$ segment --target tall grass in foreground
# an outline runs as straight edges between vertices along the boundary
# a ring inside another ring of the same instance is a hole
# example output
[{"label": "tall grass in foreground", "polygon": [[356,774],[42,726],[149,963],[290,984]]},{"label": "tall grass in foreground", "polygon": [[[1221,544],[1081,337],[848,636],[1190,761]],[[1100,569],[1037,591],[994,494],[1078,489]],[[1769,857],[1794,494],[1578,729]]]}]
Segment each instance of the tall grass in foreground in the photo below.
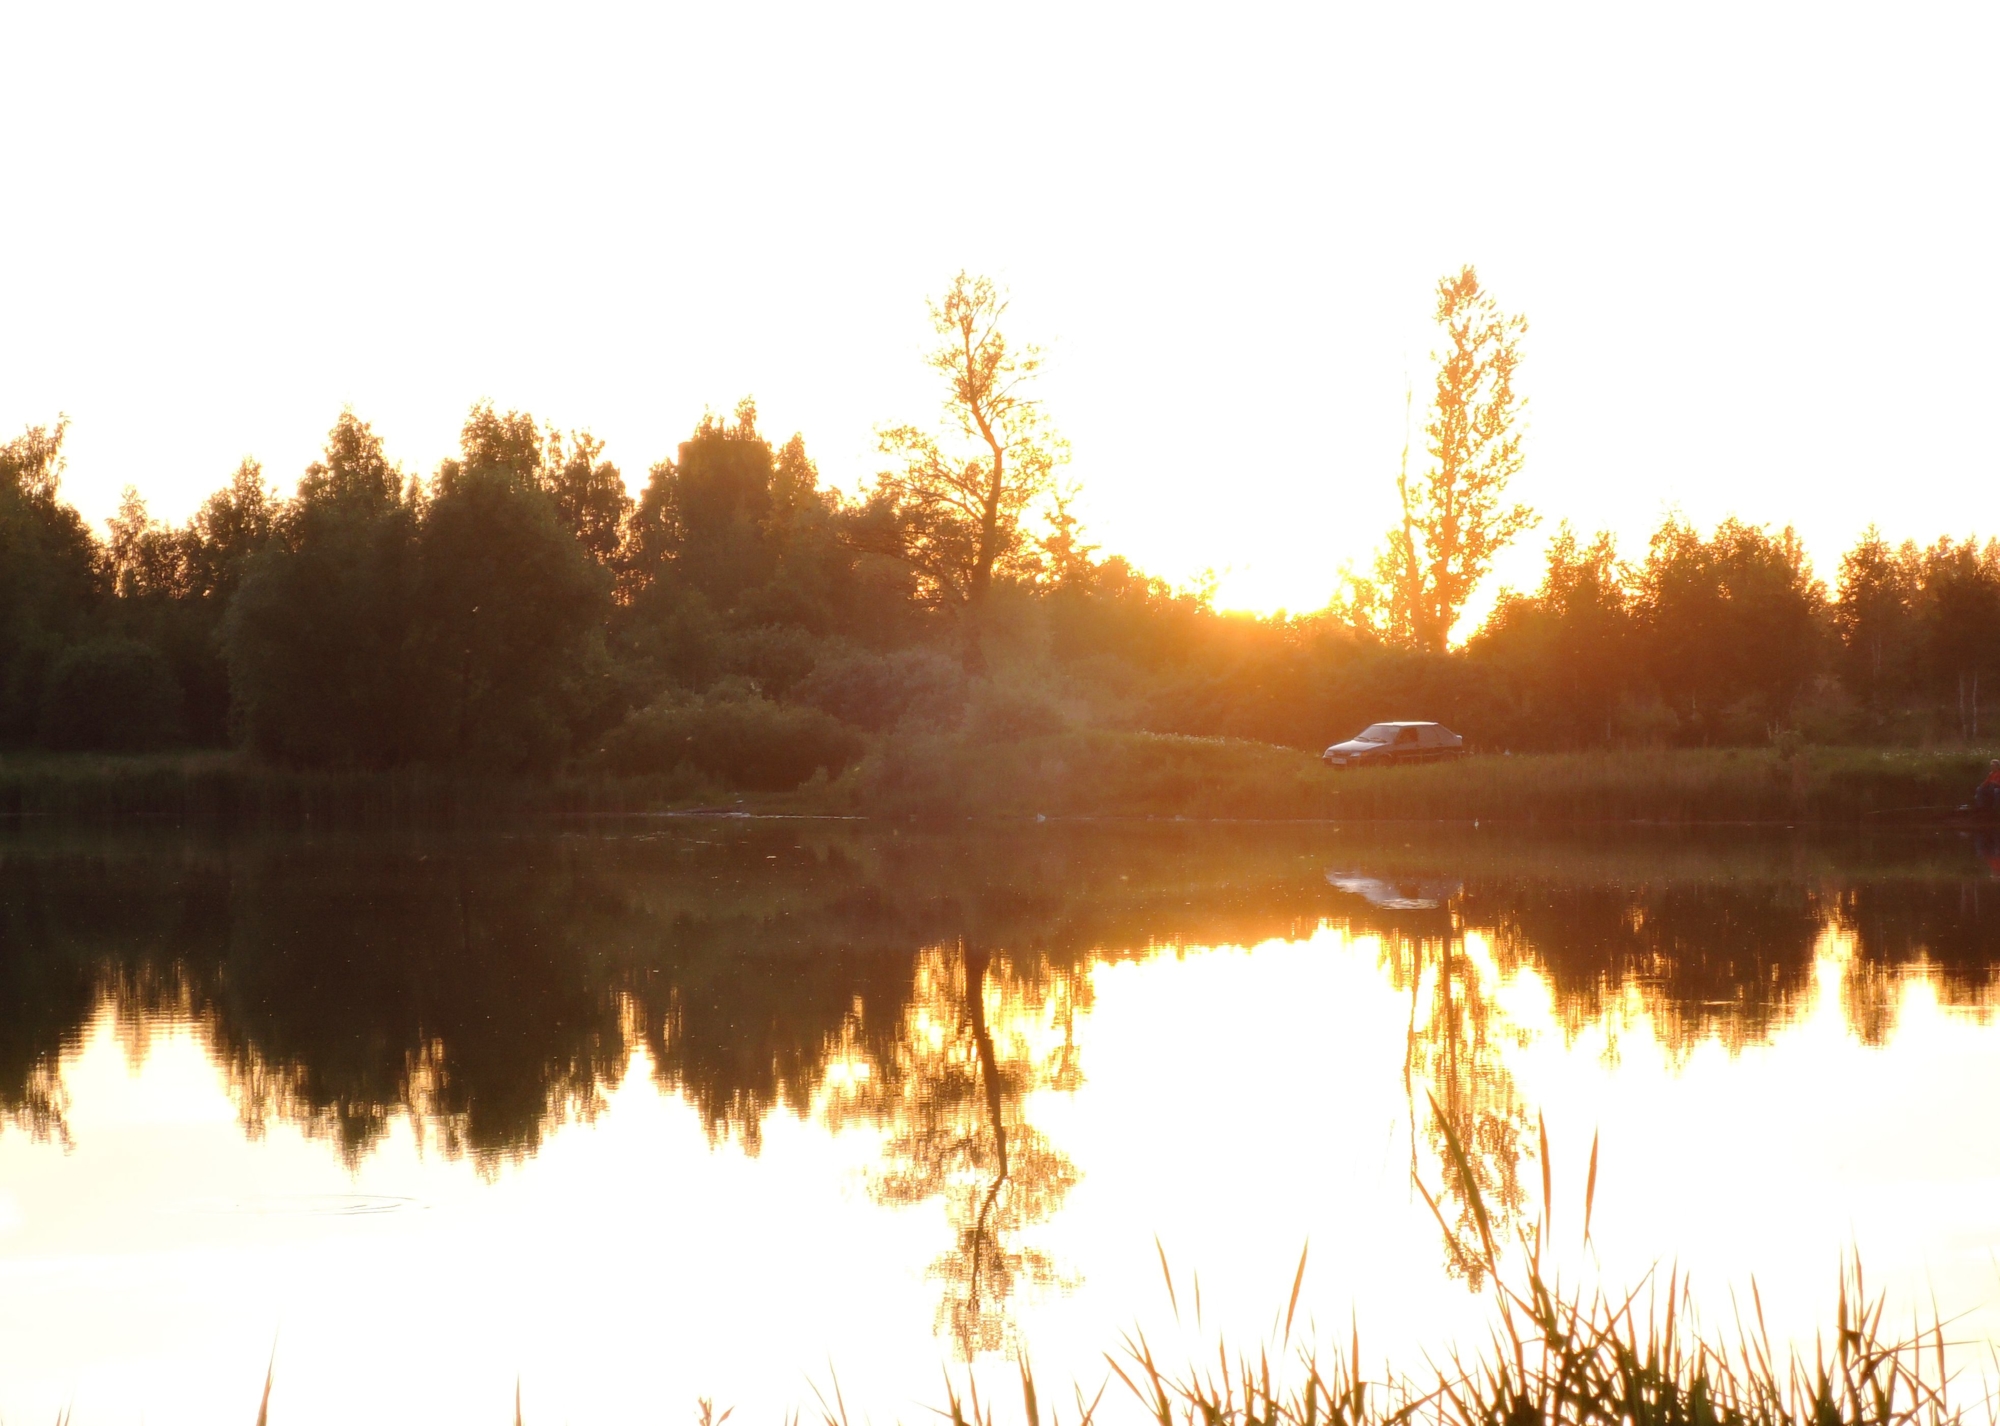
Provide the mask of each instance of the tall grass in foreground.
[{"label": "tall grass in foreground", "polygon": [[[1868,1296],[1858,1258],[1843,1264],[1831,1338],[1816,1338],[1812,1354],[1774,1349],[1753,1284],[1753,1315],[1727,1338],[1706,1336],[1696,1324],[1688,1285],[1674,1275],[1663,1292],[1645,1288],[1625,1296],[1567,1290],[1542,1271],[1538,1228],[1526,1244],[1527,1264],[1510,1282],[1489,1239],[1485,1242],[1497,1314],[1490,1338],[1476,1350],[1427,1364],[1424,1371],[1371,1380],[1363,1374],[1358,1325],[1346,1345],[1325,1353],[1291,1344],[1304,1255],[1276,1347],[1234,1356],[1220,1343],[1213,1362],[1163,1367],[1141,1332],[1106,1357],[1110,1375],[1093,1396],[1076,1387],[1070,1409],[1045,1402],[1028,1358],[1018,1357],[1019,1410],[1003,1417],[1030,1426],[1099,1426],[1100,1415],[1130,1419],[1132,1404],[1155,1426],[1914,1426],[1951,1426],[1996,1420],[1990,1382],[1972,1412],[1952,1400],[1943,1321],[1911,1325],[1906,1336],[1886,1324],[1884,1298]],[[962,1388],[946,1374],[944,1405],[931,1411],[951,1426],[996,1426],[1001,1414],[968,1373]],[[836,1379],[817,1402],[822,1426],[855,1426]],[[733,1414],[702,1399],[694,1426],[720,1426]],[[1129,1395],[1124,1411],[1104,1399],[1113,1380]],[[268,1426],[269,1377],[256,1426]],[[517,1385],[514,1426],[527,1426]]]},{"label": "tall grass in foreground", "polygon": [[[1654,1274],[1625,1296],[1567,1286],[1543,1261],[1553,1216],[1547,1133],[1540,1126],[1541,1216],[1520,1237],[1520,1267],[1510,1269],[1500,1250],[1463,1146],[1434,1099],[1431,1107],[1446,1141],[1446,1173],[1468,1195],[1495,1315],[1486,1341],[1410,1372],[1365,1376],[1358,1322],[1347,1344],[1323,1352],[1292,1337],[1307,1260],[1302,1251],[1276,1341],[1249,1355],[1218,1342],[1214,1361],[1164,1367],[1142,1331],[1131,1333],[1107,1359],[1106,1383],[1090,1396],[1077,1386],[1070,1414],[1044,1400],[1027,1356],[1018,1356],[1019,1417],[1029,1426],[1097,1426],[1114,1378],[1128,1394],[1119,1417],[1128,1420],[1133,1406],[1155,1426],[1954,1426],[1996,1422],[1995,1378],[1984,1378],[1973,1410],[1953,1400],[1944,1319],[1912,1320],[1906,1333],[1887,1321],[1885,1297],[1868,1293],[1858,1255],[1842,1262],[1831,1332],[1816,1334],[1811,1353],[1774,1347],[1753,1278],[1748,1319],[1740,1309],[1729,1333],[1713,1335],[1699,1324],[1689,1285],[1674,1271],[1662,1291]],[[995,1426],[999,1413],[968,1371],[962,1389],[946,1372],[944,1405],[932,1411],[951,1426]],[[828,1392],[816,1392],[821,1426],[856,1426],[834,1376]],[[1597,1179],[1597,1146],[1593,1141],[1581,1233],[1587,1247]],[[722,1426],[733,1414],[705,1398],[698,1402],[694,1426]],[[268,1371],[255,1423],[268,1426],[274,1365]],[[1452,1231],[1436,1198],[1420,1181],[1416,1185],[1447,1237]],[[1181,1310],[1164,1250],[1160,1266],[1176,1322]],[[517,1381],[513,1423],[527,1426]]]},{"label": "tall grass in foreground", "polygon": [[[1027,1356],[1016,1358],[1020,1415],[1005,1414],[1030,1426],[1097,1426],[1101,1415],[1130,1416],[1132,1405],[1155,1426],[1950,1426],[1998,1419],[1990,1378],[1972,1410],[1953,1401],[1944,1320],[1912,1321],[1906,1333],[1887,1322],[1885,1298],[1868,1292],[1858,1256],[1842,1263],[1830,1334],[1816,1336],[1811,1353],[1774,1347],[1753,1279],[1749,1311],[1725,1334],[1709,1334],[1698,1323],[1689,1285],[1674,1271],[1662,1291],[1655,1276],[1623,1296],[1565,1286],[1543,1260],[1552,1217],[1547,1132],[1541,1129],[1542,1199],[1540,1219],[1520,1236],[1520,1267],[1509,1270],[1461,1143],[1433,1101],[1447,1146],[1447,1174],[1467,1189],[1494,1302],[1494,1322],[1486,1342],[1412,1372],[1371,1380],[1363,1372],[1358,1323],[1346,1344],[1323,1353],[1292,1338],[1307,1259],[1302,1251],[1276,1341],[1249,1356],[1218,1344],[1214,1361],[1163,1366],[1142,1332],[1135,1332],[1106,1358],[1109,1374],[1094,1396],[1077,1387],[1069,1410],[1045,1401]],[[939,1418],[953,1426],[994,1426],[1001,1413],[968,1372],[962,1388],[947,1374]],[[836,1379],[817,1399],[822,1426],[855,1426]],[[1582,1237],[1588,1243],[1597,1175],[1597,1147],[1592,1144]],[[695,1426],[718,1426],[731,1415],[702,1400]],[[1181,1310],[1164,1250],[1160,1265],[1177,1322]],[[1450,1230],[1435,1196],[1419,1181],[1418,1188],[1446,1233]],[[515,1426],[525,1426],[517,1392]]]},{"label": "tall grass in foreground", "polygon": [[[1886,1323],[1885,1298],[1868,1294],[1858,1256],[1842,1264],[1831,1335],[1816,1337],[1811,1355],[1774,1349],[1753,1279],[1750,1316],[1726,1335],[1706,1335],[1697,1322],[1689,1287],[1675,1272],[1661,1292],[1655,1278],[1625,1296],[1565,1287],[1542,1260],[1551,1214],[1546,1131],[1542,1131],[1543,1198],[1541,1219],[1521,1238],[1522,1267],[1509,1274],[1459,1140],[1432,1102],[1448,1145],[1448,1169],[1469,1194],[1496,1310],[1490,1338],[1477,1349],[1428,1364],[1424,1371],[1373,1382],[1364,1377],[1358,1324],[1344,1349],[1292,1348],[1292,1328],[1306,1265],[1302,1254],[1276,1348],[1233,1357],[1219,1344],[1215,1363],[1163,1368],[1142,1333],[1128,1338],[1109,1368],[1156,1426],[1536,1426],[1935,1426],[1996,1419],[1990,1381],[1973,1416],[1951,1400],[1944,1322],[1911,1323],[1906,1335]],[[994,1414],[969,1384],[964,1395],[948,1381],[943,1416],[955,1426],[992,1426]],[[1030,1426],[1041,1426],[1044,1411],[1026,1358],[1018,1361],[1023,1416]],[[1102,1398],[1086,1402],[1079,1391],[1073,1425],[1093,1426]],[[1593,1143],[1583,1231],[1587,1243],[1598,1156]],[[1450,1232],[1436,1199],[1418,1183],[1441,1228]],[[823,1411],[826,1426],[851,1426],[843,1411]],[[1175,1301],[1171,1272],[1161,1254],[1170,1301]],[[1048,1426],[1061,1426],[1061,1414],[1050,1410]]]}]

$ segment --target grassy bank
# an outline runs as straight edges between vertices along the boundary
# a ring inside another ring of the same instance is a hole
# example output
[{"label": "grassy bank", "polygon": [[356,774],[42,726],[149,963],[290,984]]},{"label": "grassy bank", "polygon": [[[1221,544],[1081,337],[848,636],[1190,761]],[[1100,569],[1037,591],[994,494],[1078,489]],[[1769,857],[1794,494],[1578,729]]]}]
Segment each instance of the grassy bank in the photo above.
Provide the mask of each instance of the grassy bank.
[{"label": "grassy bank", "polygon": [[485,823],[498,819],[641,812],[697,802],[688,779],[669,778],[485,777],[423,767],[386,771],[297,769],[268,764],[237,752],[208,751],[141,755],[13,753],[0,758],[0,818],[84,821],[146,819],[220,826],[371,825]]},{"label": "grassy bank", "polygon": [[423,768],[382,773],[298,770],[267,765],[237,753],[209,752],[130,757],[37,754],[0,756],[0,815],[27,818],[151,818],[222,825],[387,824],[638,813],[709,808],[906,818],[1160,817],[1397,821],[1752,823],[1884,826],[1929,816],[1965,801],[1987,765],[1985,751],[1915,752],[1845,748],[1645,750],[1468,758],[1462,763],[1335,773],[1304,752],[1257,742],[1079,729],[1001,743],[949,736],[885,738],[840,779],[818,776],[792,793],[740,796],[689,776],[485,778]]},{"label": "grassy bank", "polygon": [[1474,757],[1455,763],[1341,773],[1326,769],[1310,754],[1269,744],[1088,730],[992,746],[953,737],[888,743],[875,752],[852,780],[850,810],[888,814],[1035,816],[1174,816],[1341,820],[1494,820],[1558,824],[1613,821],[1865,824],[1963,803],[1984,772],[1987,753],[1926,753],[1839,748],[1798,750],[1787,757],[1766,749],[1687,749]]}]

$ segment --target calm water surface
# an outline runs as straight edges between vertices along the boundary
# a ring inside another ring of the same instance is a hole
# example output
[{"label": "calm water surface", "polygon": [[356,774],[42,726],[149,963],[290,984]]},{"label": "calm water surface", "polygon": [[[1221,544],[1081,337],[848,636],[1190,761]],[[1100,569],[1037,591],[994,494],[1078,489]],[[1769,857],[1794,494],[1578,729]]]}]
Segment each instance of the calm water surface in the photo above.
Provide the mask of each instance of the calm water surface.
[{"label": "calm water surface", "polygon": [[[917,1420],[942,1397],[941,1369],[998,1375],[1025,1348],[1044,1382],[1098,1386],[1121,1333],[1138,1323],[1171,1355],[1223,1336],[1251,1347],[1271,1333],[1310,1241],[1300,1321],[1408,1365],[1486,1322],[1465,1187],[1444,1173],[1432,1099],[1472,1145],[1483,1199],[1514,1226],[1540,1213],[1544,1119],[1564,1271],[1626,1284],[1672,1259],[1721,1321],[1754,1272],[1775,1331],[1804,1331],[1826,1314],[1841,1253],[1856,1248],[1897,1302],[1937,1299],[1976,1358],[2000,1331],[2000,1029],[1992,1021],[2000,943],[2000,849],[1951,833],[1832,839],[1777,832],[1614,834],[1054,825],[960,833],[826,823],[683,821],[566,836],[234,839],[15,831],[0,857],[0,1421],[249,1422],[275,1341],[274,1423],[505,1421],[518,1378],[530,1422],[687,1421],[699,1396],[765,1422],[838,1387],[857,1418]],[[1603,1145],[1592,1245],[1582,1246],[1582,1181],[1593,1133]],[[1447,1235],[1411,1184],[1441,1192]]]}]

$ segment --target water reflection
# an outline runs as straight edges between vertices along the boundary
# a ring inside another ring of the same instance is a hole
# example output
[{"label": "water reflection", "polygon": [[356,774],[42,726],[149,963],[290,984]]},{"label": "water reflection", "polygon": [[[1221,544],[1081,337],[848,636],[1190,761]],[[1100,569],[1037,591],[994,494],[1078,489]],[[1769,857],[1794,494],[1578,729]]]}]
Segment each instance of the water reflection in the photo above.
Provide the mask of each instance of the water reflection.
[{"label": "water reflection", "polygon": [[[1410,1174],[1419,1181],[1428,1167],[1419,1161],[1418,1134],[1422,1132],[1440,1173],[1444,1196],[1455,1211],[1446,1239],[1446,1270],[1475,1290],[1484,1284],[1484,1266],[1473,1203],[1484,1203],[1491,1230],[1508,1240],[1526,1204],[1520,1173],[1529,1118],[1502,1053],[1508,1043],[1525,1044],[1525,1034],[1509,1026],[1495,1003],[1497,970],[1489,958],[1474,952],[1456,921],[1438,936],[1390,935],[1383,938],[1382,961],[1394,987],[1408,994],[1409,1012],[1402,1074],[1410,1136]],[[1463,1151],[1463,1162],[1447,1152],[1447,1127]]]},{"label": "water reflection", "polygon": [[[1865,1044],[1882,1041],[1913,978],[1945,1002],[1988,1013],[2000,940],[2000,897],[1980,847],[1960,838],[1788,841],[1651,834],[1569,841],[1452,832],[1421,840],[1318,829],[1034,827],[960,835],[819,825],[687,823],[648,834],[206,842],[163,835],[21,837],[0,849],[0,1116],[38,1140],[73,1143],[63,1058],[108,1013],[134,1062],[163,1027],[191,1026],[225,1079],[246,1135],[294,1124],[358,1165],[401,1123],[432,1153],[469,1160],[489,1175],[533,1153],[560,1125],[594,1118],[642,1051],[660,1087],[695,1107],[712,1143],[758,1154],[774,1114],[881,1132],[868,1192],[881,1205],[941,1212],[949,1234],[933,1264],[939,1333],[965,1358],[1008,1348],[1015,1303],[1077,1277],[1036,1239],[1089,1169],[1088,1145],[1055,1143],[1035,1122],[1037,1099],[1083,1083],[1076,1021],[1090,1010],[1095,967],[1198,947],[1301,938],[1331,922],[1373,942],[1381,974],[1405,1005],[1401,1068],[1410,1170],[1447,1187],[1447,1268],[1477,1286],[1470,1188],[1504,1221],[1524,1211],[1533,1115],[1512,1068],[1529,1032],[1507,1012],[1506,987],[1525,970],[1547,986],[1556,1027],[1570,1038],[1644,1018],[1670,1056],[1764,1043],[1815,994],[1816,953],[1830,934],[1848,949],[1841,990],[1845,1020]],[[1447,1167],[1431,1099],[1471,1151],[1466,1180]]]},{"label": "water reflection", "polygon": [[1076,1166],[1027,1118],[1027,1101],[1038,1089],[1073,1090],[1082,1082],[1074,1033],[1075,1013],[1089,982],[1072,969],[1058,971],[1043,961],[1018,967],[985,947],[963,939],[955,947],[922,953],[902,1033],[886,1055],[864,1064],[831,1103],[827,1118],[836,1128],[863,1117],[887,1129],[880,1167],[872,1178],[871,1195],[885,1206],[906,1207],[941,1198],[953,1240],[931,1266],[930,1277],[944,1285],[935,1327],[953,1343],[961,1360],[1010,1347],[1008,1305],[1019,1287],[1072,1286],[1049,1255],[1021,1242],[1022,1231],[1052,1217],[1079,1176]]}]

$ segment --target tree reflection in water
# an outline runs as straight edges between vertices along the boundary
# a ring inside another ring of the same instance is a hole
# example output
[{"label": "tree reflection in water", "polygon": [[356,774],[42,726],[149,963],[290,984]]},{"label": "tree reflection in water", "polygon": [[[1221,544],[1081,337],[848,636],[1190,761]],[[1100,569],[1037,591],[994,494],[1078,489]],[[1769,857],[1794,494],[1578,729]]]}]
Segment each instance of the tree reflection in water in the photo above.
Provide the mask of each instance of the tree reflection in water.
[{"label": "tree reflection in water", "polygon": [[1072,1287],[1050,1255],[1020,1242],[1022,1231],[1053,1216],[1080,1175],[1075,1166],[1027,1117],[1028,1098],[1041,1089],[1072,1090],[1081,1084],[1073,1017],[1089,985],[1085,973],[1053,970],[1043,961],[1024,971],[964,937],[954,945],[922,953],[900,1037],[883,1057],[829,1100],[828,1117],[834,1128],[861,1120],[882,1124],[889,1132],[870,1194],[885,1206],[908,1207],[941,1198],[953,1236],[951,1246],[931,1265],[930,1276],[944,1285],[935,1328],[951,1340],[962,1360],[1013,1346],[1009,1303],[1021,1287]]},{"label": "tree reflection in water", "polygon": [[[1509,1023],[1495,1002],[1500,968],[1470,949],[1454,912],[1448,932],[1429,936],[1389,932],[1382,935],[1382,960],[1394,986],[1409,997],[1403,1076],[1410,1135],[1410,1171],[1414,1182],[1426,1174],[1417,1149],[1419,1125],[1435,1160],[1445,1202],[1456,1215],[1447,1225],[1446,1268],[1475,1292],[1484,1285],[1485,1267],[1473,1205],[1475,1189],[1498,1239],[1505,1242],[1526,1205],[1519,1167],[1528,1150],[1529,1115],[1506,1063],[1505,1051],[1526,1043],[1526,1034]],[[1464,1168],[1449,1151],[1440,1113],[1464,1152]]]},{"label": "tree reflection in water", "polygon": [[[776,1112],[881,1126],[888,1142],[873,1189],[883,1203],[940,1204],[953,1238],[935,1268],[945,1291],[938,1324],[966,1356],[1006,1345],[1009,1299],[1061,1273],[1022,1239],[1058,1210],[1079,1172],[1028,1119],[1037,1092],[1079,1083],[1073,1023],[1097,963],[1187,948],[1302,938],[1329,924],[1378,941],[1383,975],[1408,1001],[1404,1066],[1412,1155],[1446,1161],[1429,1096],[1474,1155],[1468,1183],[1440,1170],[1458,1226],[1452,1267],[1472,1279],[1470,1186],[1503,1218],[1520,1212],[1529,1112],[1507,1067],[1519,1037],[1498,997],[1503,976],[1532,969],[1548,987],[1558,1032],[1572,1036],[1642,1015],[1671,1065],[1706,1043],[1730,1053],[1765,1041],[1820,990],[1814,960],[1830,935],[1842,946],[1842,1006],[1856,1035],[1877,1043],[1895,1031],[1904,984],[1921,976],[1941,1000],[1984,1017],[2000,1002],[2000,899],[1977,849],[1959,840],[1779,839],[1765,833],[1507,834],[1188,826],[985,827],[957,831],[694,820],[655,832],[194,837],[148,829],[0,829],[0,1122],[61,1145],[72,1136],[62,1063],[106,1018],[135,1064],[151,1032],[191,1031],[230,1088],[247,1133],[291,1123],[356,1164],[397,1124],[489,1173],[532,1153],[560,1124],[596,1114],[642,1048],[661,1087],[695,1107],[712,1141],[755,1153],[762,1125]],[[1336,849],[1350,868],[1330,884],[1323,870]]]}]

